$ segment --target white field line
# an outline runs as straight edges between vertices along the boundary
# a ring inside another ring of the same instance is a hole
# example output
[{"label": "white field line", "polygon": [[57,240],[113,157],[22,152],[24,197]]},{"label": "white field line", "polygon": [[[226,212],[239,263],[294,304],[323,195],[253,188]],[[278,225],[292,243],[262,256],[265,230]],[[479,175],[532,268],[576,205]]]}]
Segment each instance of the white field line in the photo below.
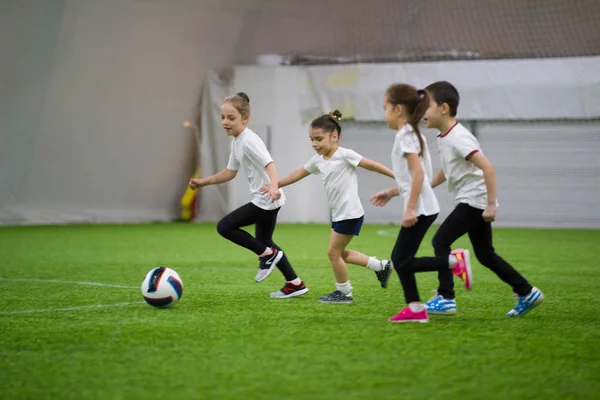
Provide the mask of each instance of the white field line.
[{"label": "white field line", "polygon": [[36,309],[5,312],[0,311],[0,315],[20,315],[24,314],[45,313],[57,312],[82,310],[89,309],[96,309],[114,307],[120,307],[140,304],[145,302],[139,301],[135,302],[126,302],[110,304],[101,304],[85,306],[79,306],[60,308]]},{"label": "white field line", "polygon": [[94,286],[115,288],[128,289],[138,289],[141,287],[135,286],[128,286],[95,282],[75,281],[69,281],[49,279],[39,279],[17,278],[1,278],[0,276],[0,281],[9,281],[20,282],[36,282],[45,283],[66,284],[79,285]]},{"label": "white field line", "polygon": [[392,229],[386,230],[380,229],[382,230],[377,230],[376,233],[377,234],[381,236],[397,236],[399,229],[394,231],[390,230]]},{"label": "white field line", "polygon": [[[66,311],[72,311],[90,309],[97,309],[102,308],[127,306],[145,303],[141,301],[135,302],[127,302],[108,304],[101,304],[85,306],[78,306],[59,308],[37,309],[13,311],[0,311],[0,315],[15,315],[39,313],[59,312]],[[95,282],[69,281],[46,279],[9,278],[0,278],[0,281],[15,282],[37,282],[42,283],[65,284],[78,285],[93,286],[126,289],[139,289],[139,287],[110,284]]]}]

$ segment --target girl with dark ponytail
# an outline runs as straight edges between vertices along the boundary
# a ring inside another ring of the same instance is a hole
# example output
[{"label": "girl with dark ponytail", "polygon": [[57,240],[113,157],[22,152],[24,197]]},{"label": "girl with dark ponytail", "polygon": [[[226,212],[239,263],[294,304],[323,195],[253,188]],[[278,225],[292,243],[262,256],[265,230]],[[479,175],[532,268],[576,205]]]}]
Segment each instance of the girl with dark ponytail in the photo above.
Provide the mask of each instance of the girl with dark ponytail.
[{"label": "girl with dark ponytail", "polygon": [[[387,167],[364,157],[353,150],[337,145],[343,130],[340,123],[342,115],[338,109],[329,113],[321,115],[312,121],[309,128],[309,136],[312,146],[316,153],[303,167],[293,171],[287,176],[279,181],[279,188],[292,184],[312,174],[318,175],[324,184],[332,220],[328,255],[336,281],[336,290],[324,296],[320,297],[319,301],[325,303],[353,303],[352,288],[349,278],[347,264],[359,265],[372,270],[383,288],[387,287],[388,279],[391,273],[391,263],[387,260],[381,260],[347,248],[354,236],[359,235],[364,219],[364,211],[358,193],[358,182],[356,172],[358,167],[394,178],[393,172]],[[266,186],[263,191],[268,191]]]},{"label": "girl with dark ponytail", "polygon": [[384,206],[393,196],[400,196],[403,203],[403,214],[402,225],[391,258],[395,269],[398,273],[408,307],[403,308],[397,315],[390,318],[390,322],[428,322],[427,308],[420,300],[415,278],[415,272],[452,270],[455,275],[464,277],[467,289],[470,289],[471,273],[468,250],[462,250],[446,256],[414,258],[426,233],[439,213],[439,204],[431,186],[432,171],[431,160],[426,140],[420,132],[418,125],[428,107],[430,99],[427,93],[408,84],[393,84],[386,90],[383,100],[386,121],[389,127],[397,131],[392,151],[392,167],[396,181],[396,187],[378,193],[370,200],[375,206]]}]

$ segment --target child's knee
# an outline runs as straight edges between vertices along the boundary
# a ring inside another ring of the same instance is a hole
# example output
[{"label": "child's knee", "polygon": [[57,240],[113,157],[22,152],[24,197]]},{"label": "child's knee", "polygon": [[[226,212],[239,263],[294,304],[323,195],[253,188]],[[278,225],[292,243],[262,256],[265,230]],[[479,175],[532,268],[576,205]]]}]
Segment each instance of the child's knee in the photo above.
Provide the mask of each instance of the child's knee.
[{"label": "child's knee", "polygon": [[229,225],[225,220],[226,219],[221,219],[217,224],[217,231],[221,236],[226,237],[227,237],[228,233],[231,229]]},{"label": "child's knee", "polygon": [[434,249],[440,247],[441,245],[441,243],[439,238],[437,234],[434,234],[434,235],[431,241],[432,246]]},{"label": "child's knee", "polygon": [[433,237],[431,243],[433,247],[435,255],[438,256],[444,254],[448,254],[450,253],[450,249],[451,243],[447,243],[446,241],[443,241],[441,237],[436,233]]},{"label": "child's knee", "polygon": [[406,258],[392,257],[392,262],[395,270],[399,273],[403,272],[402,271],[406,270],[412,260],[412,258],[408,259]]},{"label": "child's knee", "polygon": [[343,257],[343,251],[333,248],[329,248],[327,253],[328,255],[329,260],[332,261],[337,260]]},{"label": "child's knee", "polygon": [[485,251],[475,251],[475,254],[476,258],[480,264],[488,268],[492,268],[496,265],[499,258],[499,257],[495,252]]}]

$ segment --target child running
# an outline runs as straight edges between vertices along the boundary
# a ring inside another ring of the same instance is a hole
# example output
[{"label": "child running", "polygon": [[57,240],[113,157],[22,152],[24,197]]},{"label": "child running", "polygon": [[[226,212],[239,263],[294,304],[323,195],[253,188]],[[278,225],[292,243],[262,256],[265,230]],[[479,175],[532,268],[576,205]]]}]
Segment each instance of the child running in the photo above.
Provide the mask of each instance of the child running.
[{"label": "child running", "polygon": [[[250,115],[249,97],[245,93],[241,92],[225,98],[221,108],[221,121],[227,135],[233,137],[227,168],[209,177],[189,179],[189,187],[194,189],[213,184],[219,184],[232,180],[241,168],[248,179],[252,200],[222,218],[217,225],[217,232],[225,238],[259,255],[259,268],[255,278],[255,282],[261,282],[269,276],[276,265],[287,281],[280,291],[271,293],[270,297],[279,299],[295,297],[307,293],[308,289],[302,280],[297,276],[284,253],[272,240],[278,213],[285,200],[284,194],[277,186],[278,179],[276,166],[264,143],[257,134],[247,127]],[[255,224],[255,237],[239,228]],[[265,193],[259,192],[262,186],[269,188]]]},{"label": "child running", "polygon": [[393,170],[397,186],[378,193],[370,200],[375,206],[384,206],[393,196],[400,196],[402,200],[403,217],[402,224],[391,256],[394,268],[398,273],[408,307],[402,308],[397,315],[389,318],[389,322],[416,322],[427,323],[429,320],[426,306],[421,302],[415,277],[415,272],[438,271],[445,271],[463,278],[467,289],[471,289],[471,270],[468,250],[459,249],[436,257],[415,257],[423,238],[439,213],[439,205],[430,183],[432,172],[431,159],[426,140],[420,132],[418,124],[429,104],[428,94],[410,85],[398,83],[389,86],[384,95],[383,104],[386,122],[391,129],[397,130],[391,156]]},{"label": "child running", "polygon": [[[496,219],[497,197],[495,170],[492,164],[484,155],[477,139],[461,124],[457,122],[456,116],[459,103],[459,93],[453,85],[445,81],[440,81],[427,86],[426,91],[432,98],[424,116],[426,126],[440,131],[437,141],[442,167],[432,178],[432,188],[448,181],[448,190],[452,196],[455,208],[438,229],[432,241],[436,256],[444,256],[449,254],[451,244],[464,235],[468,235],[477,259],[480,263],[491,270],[503,281],[509,285],[518,297],[516,305],[506,314],[510,317],[522,316],[544,301],[544,295],[539,289],[530,285],[528,281],[507,262],[496,253],[492,243],[492,222]],[[441,270],[438,274],[439,284],[436,296],[428,301],[426,306],[430,314],[456,315],[456,304],[451,271]]]},{"label": "child running", "polygon": [[363,266],[374,271],[382,287],[386,289],[391,269],[391,263],[387,260],[379,260],[375,257],[370,257],[357,251],[346,249],[353,237],[359,235],[364,219],[364,211],[358,195],[357,166],[394,178],[393,171],[381,164],[363,157],[354,151],[338,145],[342,130],[340,123],[342,115],[340,111],[336,110],[313,119],[309,129],[309,135],[312,146],[316,153],[306,164],[279,181],[280,188],[294,183],[312,174],[319,175],[325,187],[332,221],[328,254],[336,281],[336,290],[320,298],[319,302],[340,304],[353,302],[352,287],[349,278],[346,263]]}]

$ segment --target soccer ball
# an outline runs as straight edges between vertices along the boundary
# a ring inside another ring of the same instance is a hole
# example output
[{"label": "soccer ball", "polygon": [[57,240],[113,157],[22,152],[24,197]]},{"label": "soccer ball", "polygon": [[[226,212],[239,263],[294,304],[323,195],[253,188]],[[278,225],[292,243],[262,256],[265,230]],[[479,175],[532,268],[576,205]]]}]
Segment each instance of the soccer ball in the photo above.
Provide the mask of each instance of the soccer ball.
[{"label": "soccer ball", "polygon": [[141,287],[143,296],[146,302],[152,306],[159,308],[165,308],[173,305],[178,302],[181,297],[183,289],[183,284],[181,279],[175,271],[169,268],[161,266],[153,269],[146,275]]}]

